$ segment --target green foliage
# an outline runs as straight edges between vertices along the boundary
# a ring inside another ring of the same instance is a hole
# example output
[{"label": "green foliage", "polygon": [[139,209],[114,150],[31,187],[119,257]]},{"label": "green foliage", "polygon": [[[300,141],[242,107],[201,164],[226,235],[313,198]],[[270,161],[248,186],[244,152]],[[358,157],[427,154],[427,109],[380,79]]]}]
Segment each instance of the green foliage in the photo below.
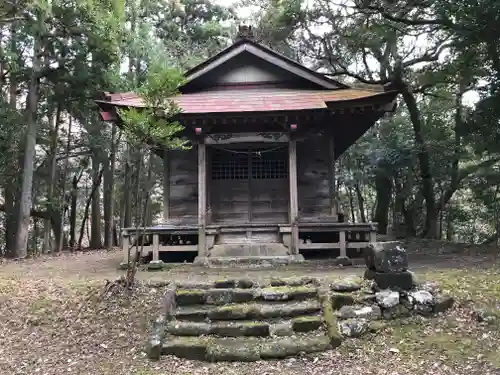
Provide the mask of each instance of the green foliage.
[{"label": "green foliage", "polygon": [[187,149],[187,141],[175,136],[184,129],[179,122],[170,120],[181,111],[175,103],[174,95],[177,94],[177,88],[183,81],[183,77],[179,70],[170,68],[161,63],[157,63],[150,66],[145,80],[142,86],[137,90],[143,99],[146,107],[139,109],[120,109],[119,114],[125,125],[124,129],[127,137],[130,142],[140,145],[149,144],[155,144],[167,149]]}]

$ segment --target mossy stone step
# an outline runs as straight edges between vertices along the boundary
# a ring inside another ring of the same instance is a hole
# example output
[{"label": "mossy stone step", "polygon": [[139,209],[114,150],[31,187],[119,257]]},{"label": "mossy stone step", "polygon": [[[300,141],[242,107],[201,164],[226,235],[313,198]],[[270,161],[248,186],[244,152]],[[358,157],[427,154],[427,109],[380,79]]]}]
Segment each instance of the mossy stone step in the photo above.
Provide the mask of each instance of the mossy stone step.
[{"label": "mossy stone step", "polygon": [[277,302],[273,303],[265,302],[257,302],[238,304],[232,304],[221,306],[211,306],[207,305],[192,307],[179,307],[174,314],[177,320],[200,321],[205,321],[207,318],[211,320],[263,320],[273,318],[291,318],[304,315],[309,315],[318,313],[321,309],[321,305],[318,301],[310,300],[309,301],[291,302]]},{"label": "mossy stone step", "polygon": [[207,323],[195,322],[171,321],[167,327],[166,332],[172,335],[181,336],[191,336],[214,335],[230,337],[249,336],[253,336],[266,337],[270,335],[270,325],[266,322],[244,321]]},{"label": "mossy stone step", "polygon": [[[273,333],[275,328],[272,321],[241,321],[243,320],[231,321],[200,322],[172,320],[165,329],[165,333],[177,336],[199,336],[214,335],[224,337],[234,337],[247,336],[268,337]],[[295,332],[299,332],[303,333],[317,330],[323,326],[323,316],[299,316],[289,321],[280,323],[289,325],[291,333]]]},{"label": "mossy stone step", "polygon": [[324,351],[330,348],[330,339],[325,335],[318,335],[316,336],[310,336],[287,338],[276,338],[271,340],[241,339],[215,339],[202,337],[200,338],[176,338],[168,340],[163,344],[162,350],[162,354],[173,355],[183,358],[212,361],[212,362],[227,361],[257,361],[263,359],[279,359],[297,355],[301,353],[311,353]]},{"label": "mossy stone step", "polygon": [[261,300],[268,301],[280,301],[305,300],[317,297],[317,291],[315,287],[301,286],[289,286],[269,287],[260,289],[226,288],[222,288],[222,286],[230,286],[230,282],[223,284],[221,281],[217,288],[205,289],[178,289],[176,293],[176,303],[180,306],[187,306],[207,304],[210,305],[224,305],[232,303],[236,303],[249,302]]}]

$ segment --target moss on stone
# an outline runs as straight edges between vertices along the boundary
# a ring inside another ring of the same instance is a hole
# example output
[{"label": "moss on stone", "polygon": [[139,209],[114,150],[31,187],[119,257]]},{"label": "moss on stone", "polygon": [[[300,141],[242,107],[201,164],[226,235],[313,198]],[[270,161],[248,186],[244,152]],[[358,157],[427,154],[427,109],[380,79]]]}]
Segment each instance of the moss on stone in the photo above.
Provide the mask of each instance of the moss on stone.
[{"label": "moss on stone", "polygon": [[234,361],[247,362],[260,360],[259,347],[252,342],[247,343],[239,342],[229,342],[225,343],[213,342],[207,346],[206,359],[213,362],[224,361]]},{"label": "moss on stone", "polygon": [[317,292],[315,288],[304,286],[275,286],[261,289],[260,294],[260,299],[267,300],[304,300],[316,297],[317,296]]},{"label": "moss on stone", "polygon": [[313,331],[319,328],[323,325],[323,318],[320,316],[301,316],[293,319],[292,324],[293,330],[297,332],[308,332]]},{"label": "moss on stone", "polygon": [[165,340],[162,349],[162,354],[167,355],[174,355],[178,357],[183,358],[195,360],[204,360],[206,357],[207,347],[211,341],[204,337],[184,337],[182,338],[178,338],[171,340]]},{"label": "moss on stone", "polygon": [[208,312],[208,316],[210,319],[219,320],[230,320],[232,319],[237,320],[252,319],[260,314],[257,307],[255,304],[238,304],[232,305],[221,306]]},{"label": "moss on stone", "polygon": [[372,321],[368,323],[368,328],[370,332],[375,333],[380,331],[386,328],[387,327],[387,323],[382,321]]},{"label": "moss on stone", "polygon": [[342,337],[339,331],[338,324],[337,316],[334,312],[330,299],[329,291],[325,287],[325,289],[319,292],[319,298],[321,303],[324,320],[330,342],[330,343],[334,348],[340,345],[342,341]]},{"label": "moss on stone", "polygon": [[326,336],[316,336],[318,337],[304,338],[297,338],[281,339],[263,343],[260,348],[260,358],[265,359],[279,359],[297,355],[301,353],[312,353],[326,350],[330,348],[330,339]]},{"label": "moss on stone", "polygon": [[176,295],[176,301],[177,305],[182,306],[201,304],[205,303],[205,291],[196,289],[185,290],[181,289],[182,290],[177,290]]},{"label": "moss on stone", "polygon": [[212,327],[211,333],[217,335],[229,337],[250,336],[266,337],[270,335],[270,328],[268,324],[264,322],[244,321],[239,321],[234,323],[224,324],[214,324]]}]

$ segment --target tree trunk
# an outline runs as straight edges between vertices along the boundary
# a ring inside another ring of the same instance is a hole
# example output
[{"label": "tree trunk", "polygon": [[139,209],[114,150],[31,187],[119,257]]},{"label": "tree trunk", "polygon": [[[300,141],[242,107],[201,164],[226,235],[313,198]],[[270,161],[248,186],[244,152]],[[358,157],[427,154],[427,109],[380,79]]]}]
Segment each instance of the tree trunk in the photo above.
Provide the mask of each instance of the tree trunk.
[{"label": "tree trunk", "polygon": [[115,142],[116,132],[116,126],[113,122],[112,126],[111,141],[109,162],[109,166],[107,175],[105,175],[105,208],[105,248],[110,248],[116,245],[114,238],[114,213],[115,201],[113,192],[115,183],[114,181],[115,169],[115,160],[116,146]]},{"label": "tree trunk", "polygon": [[355,209],[354,204],[354,200],[351,187],[348,187],[347,190],[348,195],[349,203],[350,210],[352,223],[354,223],[356,222]]},{"label": "tree trunk", "polygon": [[[50,211],[54,210],[53,199],[55,182],[57,167],[57,146],[58,140],[61,110],[60,106],[58,106],[55,117],[53,119],[54,122],[53,127],[51,130],[50,161],[50,172],[48,184],[47,199],[48,203],[46,208]],[[43,244],[42,253],[47,253],[51,251],[51,223],[50,219],[44,220],[44,237]]]},{"label": "tree trunk", "polygon": [[365,223],[367,222],[366,218],[365,207],[365,202],[362,193],[359,183],[356,183],[355,185],[355,189],[357,198],[360,215],[361,220],[364,224]]},{"label": "tree trunk", "polygon": [[99,187],[101,183],[102,176],[103,170],[99,173],[99,168],[100,164],[98,156],[94,154],[92,158],[92,181],[93,186],[90,198],[91,202],[91,232],[89,248],[94,249],[102,249],[101,226],[100,196]]},{"label": "tree trunk", "polygon": [[72,251],[74,249],[76,242],[75,243],[76,229],[77,203],[78,199],[78,185],[83,175],[84,170],[82,169],[79,175],[74,174],[72,181],[71,197],[70,212],[70,236],[69,245]]},{"label": "tree trunk", "polygon": [[[61,222],[62,228],[64,228],[66,207],[67,207],[68,203],[66,191],[67,182],[69,167],[69,161],[71,142],[72,128],[73,122],[73,118],[70,114],[68,124],[68,138],[66,144],[66,157],[63,172],[61,191],[61,205],[60,203],[61,211]],[[63,241],[66,236],[61,231],[61,235],[57,242],[57,251],[61,251],[63,247]]]},{"label": "tree trunk", "polygon": [[410,119],[413,126],[415,142],[417,149],[417,156],[419,163],[421,179],[422,179],[422,190],[425,201],[426,210],[425,227],[425,235],[429,238],[437,238],[437,209],[434,192],[433,182],[433,178],[431,169],[429,153],[427,149],[424,137],[420,112],[415,98],[409,86],[405,84],[402,91],[403,98],[407,106],[410,115]]},{"label": "tree trunk", "polygon": [[[90,206],[94,196],[99,187],[101,183],[103,173],[103,169],[101,169],[98,173],[97,177],[93,182],[92,188],[90,193],[88,196],[85,207],[84,212],[84,214],[81,226],[80,231],[78,242],[78,249],[82,250],[81,249],[84,235],[85,227],[89,214]],[[92,240],[92,235],[91,237],[91,242]]]},{"label": "tree trunk", "polygon": [[124,180],[123,191],[123,219],[122,228],[130,228],[132,220],[132,203],[131,174],[131,170],[130,166],[131,158],[131,153],[130,146],[127,145],[126,157],[125,166]]},{"label": "tree trunk", "polygon": [[387,234],[389,210],[393,188],[391,179],[384,170],[379,168],[376,172],[375,179],[375,186],[377,198],[376,201],[375,215],[373,219],[374,222],[378,223],[378,232],[381,234]]},{"label": "tree trunk", "polygon": [[41,63],[40,58],[40,43],[39,36],[35,36],[33,59],[33,63],[28,92],[27,101],[26,117],[28,122],[24,157],[22,182],[21,189],[21,196],[19,206],[19,219],[17,228],[15,252],[17,258],[25,258],[27,254],[28,241],[30,225],[30,215],[32,204],[32,192],[34,167],[36,148],[37,122],[38,92]]}]

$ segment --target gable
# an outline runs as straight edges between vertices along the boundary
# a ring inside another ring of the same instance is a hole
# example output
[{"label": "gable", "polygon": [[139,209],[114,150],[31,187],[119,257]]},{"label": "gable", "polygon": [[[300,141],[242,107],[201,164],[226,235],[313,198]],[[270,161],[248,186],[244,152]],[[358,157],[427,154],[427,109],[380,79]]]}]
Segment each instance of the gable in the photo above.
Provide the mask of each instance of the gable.
[{"label": "gable", "polygon": [[348,87],[338,82],[327,78],[269,49],[249,40],[243,39],[229,47],[220,53],[195,67],[186,73],[186,84],[179,89],[182,93],[210,90],[226,86],[259,84],[278,85],[282,87],[312,89],[335,89]]}]

